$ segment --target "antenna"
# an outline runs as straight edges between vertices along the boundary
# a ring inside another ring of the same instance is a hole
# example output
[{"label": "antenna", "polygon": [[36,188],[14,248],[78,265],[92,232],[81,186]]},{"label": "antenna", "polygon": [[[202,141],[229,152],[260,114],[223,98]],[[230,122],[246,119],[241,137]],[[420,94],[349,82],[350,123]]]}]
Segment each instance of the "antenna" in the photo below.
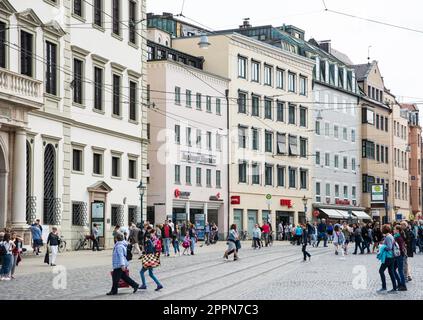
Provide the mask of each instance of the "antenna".
[{"label": "antenna", "polygon": [[368,48],[368,58],[367,58],[368,60],[368,64],[370,64],[370,58],[371,60],[370,55],[370,48],[373,46],[369,45]]},{"label": "antenna", "polygon": [[178,15],[184,17],[183,12],[185,4],[185,0],[183,0],[180,14]]},{"label": "antenna", "polygon": [[322,0],[324,6],[324,10],[327,11],[328,11],[328,9],[326,5],[325,0]]}]

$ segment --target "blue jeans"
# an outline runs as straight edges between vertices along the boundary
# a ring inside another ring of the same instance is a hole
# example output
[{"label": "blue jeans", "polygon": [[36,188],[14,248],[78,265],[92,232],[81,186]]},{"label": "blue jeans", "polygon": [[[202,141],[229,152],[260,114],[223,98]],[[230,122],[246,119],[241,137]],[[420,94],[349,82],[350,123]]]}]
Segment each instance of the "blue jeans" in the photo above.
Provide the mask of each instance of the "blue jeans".
[{"label": "blue jeans", "polygon": [[382,286],[383,289],[387,289],[386,284],[385,270],[388,269],[388,271],[393,287],[394,290],[398,289],[397,288],[394,267],[394,258],[386,258],[384,263],[382,263],[380,267],[379,272],[381,278]]},{"label": "blue jeans", "polygon": [[144,286],[146,286],[145,272],[148,270],[149,275],[154,282],[155,282],[157,286],[161,286],[161,284],[154,274],[153,272],[153,268],[149,268],[149,269],[142,268],[140,272],[140,275],[143,287]]},{"label": "blue jeans", "polygon": [[405,287],[404,265],[404,256],[394,257],[394,265],[395,277],[397,281],[399,286]]},{"label": "blue jeans", "polygon": [[169,253],[170,249],[169,251],[170,248],[170,243],[171,239],[169,238],[164,238],[164,252],[167,256],[170,252]]},{"label": "blue jeans", "polygon": [[0,275],[3,277],[8,277],[11,269],[12,256],[11,254],[7,254],[2,257],[2,266],[0,271]]},{"label": "blue jeans", "polygon": [[178,241],[177,239],[173,241],[174,253],[177,254],[175,253],[180,252],[179,245],[179,239]]},{"label": "blue jeans", "polygon": [[196,238],[195,237],[191,237],[191,253],[194,253],[195,247]]},{"label": "blue jeans", "polygon": [[316,246],[317,247],[318,247],[321,240],[323,239],[325,248],[327,245],[327,237],[326,233],[322,232],[319,232],[318,236],[318,240]]}]

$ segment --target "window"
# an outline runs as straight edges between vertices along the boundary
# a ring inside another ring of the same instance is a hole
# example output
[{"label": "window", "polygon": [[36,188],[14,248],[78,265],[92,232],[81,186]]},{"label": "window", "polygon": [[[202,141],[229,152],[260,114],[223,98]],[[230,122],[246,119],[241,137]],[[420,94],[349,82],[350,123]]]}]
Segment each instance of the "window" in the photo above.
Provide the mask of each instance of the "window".
[{"label": "window", "polygon": [[339,199],[340,193],[340,186],[337,184],[335,184],[335,199]]},{"label": "window", "polygon": [[331,190],[330,185],[329,183],[326,183],[325,188],[325,194],[327,199],[329,198],[330,201]]},{"label": "window", "polygon": [[362,191],[363,193],[367,193],[371,191],[371,185],[375,183],[375,178],[372,176],[370,176],[363,174],[362,179],[362,186],[363,190]]},{"label": "window", "polygon": [[103,0],[94,0],[94,24],[97,26],[102,27],[103,25],[103,11],[102,4]]},{"label": "window", "polygon": [[95,153],[94,151],[93,156],[93,174],[98,175],[103,175],[103,154],[101,153]]},{"label": "window", "polygon": [[315,160],[316,158],[315,163],[316,165],[320,165],[320,155],[321,155],[320,151],[316,151],[315,156]]},{"label": "window", "polygon": [[277,104],[277,121],[282,122],[286,121],[285,120],[285,103],[283,102],[278,101]]},{"label": "window", "polygon": [[362,143],[362,157],[365,158],[374,160],[375,158],[375,144],[372,142],[367,140],[363,140]]},{"label": "window", "polygon": [[175,165],[175,184],[180,184],[180,165]]},{"label": "window", "polygon": [[258,163],[253,163],[252,166],[252,182],[253,186],[255,183],[256,185],[260,184],[260,167]]},{"label": "window", "polygon": [[381,162],[385,162],[384,157],[385,159],[384,154],[384,146],[380,146],[380,160]]},{"label": "window", "polygon": [[375,116],[374,111],[366,108],[363,108],[362,111],[362,123],[365,123],[373,125],[375,124]]},{"label": "window", "polygon": [[265,167],[265,185],[268,186],[272,186],[273,184],[273,166],[268,164],[266,164]]},{"label": "window", "polygon": [[72,225],[79,226],[85,226],[87,217],[87,206],[85,202],[73,201],[72,202]]},{"label": "window", "polygon": [[325,165],[326,167],[330,167],[330,155],[329,153],[325,153]]},{"label": "window", "polygon": [[72,165],[72,170],[76,172],[82,172],[83,170],[83,151],[80,149],[73,149],[72,152],[72,160],[73,158]]},{"label": "window", "polygon": [[241,92],[239,92],[238,95],[238,113],[242,113],[246,114],[247,110],[246,111],[247,106],[246,105],[247,95],[245,93]]},{"label": "window", "polygon": [[284,80],[285,74],[284,70],[278,69],[276,71],[276,84],[277,88],[282,89],[284,88]]},{"label": "window", "polygon": [[[379,116],[380,115],[376,114],[376,129],[379,129]],[[382,122],[382,127],[383,125],[383,120]]]},{"label": "window", "polygon": [[288,91],[291,92],[296,92],[296,74],[289,72],[288,75]]},{"label": "window", "polygon": [[388,132],[388,119],[389,118],[385,117],[385,131]]},{"label": "window", "polygon": [[135,1],[129,1],[129,42],[133,44],[136,44],[136,29],[137,11],[137,5]]},{"label": "window", "polygon": [[338,71],[338,86],[342,88],[344,87],[344,70],[343,68],[339,68]]},{"label": "window", "polygon": [[191,185],[191,167],[189,166],[187,166],[185,172],[185,177],[186,183],[187,185]]},{"label": "window", "polygon": [[119,205],[112,205],[111,208],[111,224],[112,226],[121,225],[123,224],[123,211],[122,213],[123,207]]},{"label": "window", "polygon": [[354,186],[352,186],[352,199],[355,200],[356,198],[356,187]]},{"label": "window", "polygon": [[207,187],[211,187],[211,169],[206,169],[206,185]]},{"label": "window", "polygon": [[239,184],[240,183],[246,183],[247,181],[247,163],[245,161],[238,163]]},{"label": "window", "polygon": [[300,126],[303,127],[307,127],[307,109],[303,107],[300,107]]},{"label": "window", "polygon": [[216,170],[216,188],[221,188],[221,172],[220,170]]},{"label": "window", "polygon": [[201,186],[202,182],[201,171],[202,171],[201,168],[196,168],[196,182],[197,186]]},{"label": "window", "polygon": [[201,93],[197,93],[196,96],[196,106],[197,110],[201,110],[202,108],[202,97]]},{"label": "window", "polygon": [[190,147],[192,146],[191,133],[192,129],[189,127],[187,127],[186,130],[186,145]]},{"label": "window", "polygon": [[264,85],[272,86],[272,71],[273,67],[268,65],[265,65],[264,68]]},{"label": "window", "polygon": [[300,138],[300,157],[306,158],[307,156],[307,139],[303,138]]},{"label": "window", "polygon": [[218,98],[216,98],[216,113],[217,115],[221,115],[221,100]]},{"label": "window", "polygon": [[252,95],[252,116],[259,116],[259,111],[260,97],[258,96]]},{"label": "window", "polygon": [[273,133],[269,131],[266,130],[265,133],[265,152],[272,152],[273,150]]},{"label": "window", "polygon": [[265,119],[272,119],[272,107],[273,101],[269,99],[265,99]]},{"label": "window", "polygon": [[176,105],[180,105],[181,103],[181,88],[179,87],[175,87],[175,103]]},{"label": "window", "polygon": [[351,131],[351,141],[354,142],[356,141],[356,132],[353,128]]},{"label": "window", "polygon": [[339,155],[334,155],[334,166],[335,168],[339,168]]},{"label": "window", "polygon": [[46,86],[46,92],[53,95],[57,95],[57,45],[51,42],[47,41],[46,42],[46,80],[45,78]]},{"label": "window", "polygon": [[346,170],[348,169],[348,157],[343,157],[343,169]]},{"label": "window", "polygon": [[74,80],[73,89],[73,102],[82,105],[83,103],[83,61],[82,61],[78,59],[74,59],[73,70],[74,75],[72,76],[74,77],[73,82]]},{"label": "window", "polygon": [[258,129],[254,128],[252,128],[252,150],[258,151],[259,149],[259,134]]},{"label": "window", "polygon": [[196,144],[197,148],[200,148],[201,150],[202,144],[201,138],[202,134],[202,133],[200,129],[197,129],[196,132]]},{"label": "window", "polygon": [[121,112],[121,107],[120,109],[121,104],[120,87],[121,76],[114,74],[113,77],[113,115],[120,116]]},{"label": "window", "polygon": [[212,108],[211,103],[212,105],[211,101],[211,97],[210,96],[206,96],[206,111],[210,113],[212,112]]},{"label": "window", "polygon": [[338,125],[334,125],[334,138],[338,139],[339,137],[339,127]]},{"label": "window", "polygon": [[296,188],[296,183],[297,185],[296,178],[296,169],[294,168],[289,168],[289,188]]},{"label": "window", "polygon": [[210,152],[212,149],[212,133],[208,131],[206,134],[206,142],[207,148]]},{"label": "window", "polygon": [[277,133],[277,153],[280,154],[286,154],[287,149],[286,146],[286,134]]},{"label": "window", "polygon": [[112,177],[119,177],[121,176],[121,172],[120,163],[121,160],[119,156],[112,156]]},{"label": "window", "polygon": [[181,140],[180,139],[180,125],[175,125],[175,142],[176,144],[180,144]]},{"label": "window", "polygon": [[137,178],[137,161],[134,159],[129,159],[128,162],[128,178],[131,179],[136,180]]},{"label": "window", "polygon": [[294,124],[295,126],[296,122],[296,106],[294,105],[289,105],[289,111],[288,109],[289,115],[289,120],[288,118],[289,124]]},{"label": "window", "polygon": [[222,149],[221,135],[218,133],[216,133],[216,149],[217,151],[221,151]]},{"label": "window", "polygon": [[192,103],[192,98],[191,91],[187,89],[186,92],[186,107],[191,107]]},{"label": "window", "polygon": [[321,60],[320,63],[320,79],[322,82],[326,81],[326,62],[325,60]]},{"label": "window", "polygon": [[389,163],[389,154],[388,147],[385,147],[385,162],[388,163]]},{"label": "window", "polygon": [[308,178],[308,174],[307,170],[301,169],[300,170],[300,189],[308,189],[308,181],[307,176]]},{"label": "window", "polygon": [[73,3],[73,13],[78,16],[81,17],[83,16],[82,5],[82,0],[74,0]]},{"label": "window", "polygon": [[297,136],[292,136],[290,135],[288,139],[289,139],[289,155],[298,156],[298,151]]},{"label": "window", "polygon": [[137,117],[137,107],[136,109],[137,103],[137,83],[132,81],[129,82],[130,86],[129,90],[130,95],[129,100],[129,119],[133,121],[136,121]]},{"label": "window", "polygon": [[330,127],[329,123],[325,123],[325,136],[329,137],[330,135]]},{"label": "window", "polygon": [[343,130],[343,140],[346,141],[348,140],[347,130],[348,129],[344,127]]},{"label": "window", "polygon": [[23,31],[20,32],[21,39],[20,44],[21,44],[20,53],[21,70],[21,74],[31,77],[33,76],[33,35],[27,32]]},{"label": "window", "polygon": [[256,82],[260,82],[260,63],[255,61],[252,61],[251,64],[251,81]]},{"label": "window", "polygon": [[6,23],[0,21],[0,67],[2,68],[6,68],[7,49],[6,41],[7,43],[6,30],[7,30]]},{"label": "window", "polygon": [[298,78],[300,79],[300,95],[302,95],[306,96],[307,94],[307,78],[303,77]]},{"label": "window", "polygon": [[349,196],[348,191],[348,186],[344,186],[343,189],[343,193],[344,199],[348,199]]},{"label": "window", "polygon": [[320,121],[316,121],[315,124],[315,131],[316,135],[321,135],[321,130]]},{"label": "window", "polygon": [[351,160],[351,167],[352,171],[356,171],[356,160],[357,159],[353,158]]},{"label": "window", "polygon": [[94,109],[99,110],[103,110],[103,69],[102,69],[98,67],[94,67]]},{"label": "window", "polygon": [[113,33],[119,36],[120,34],[120,19],[121,21],[120,14],[120,0],[111,0],[113,1],[112,16],[112,29]]},{"label": "window", "polygon": [[277,166],[277,186],[280,187],[285,187],[285,182],[286,168],[282,166]]},{"label": "window", "polygon": [[238,135],[239,139],[238,144],[239,142],[239,148],[246,148],[247,146],[247,128],[245,127],[241,127],[241,125],[238,129]]},{"label": "window", "polygon": [[317,203],[321,202],[321,184],[320,182],[316,182],[315,187],[316,185],[316,191],[315,189],[316,195],[316,201]]},{"label": "window", "polygon": [[238,57],[238,77],[245,79],[246,79],[246,71],[247,59],[243,57],[239,56]]}]

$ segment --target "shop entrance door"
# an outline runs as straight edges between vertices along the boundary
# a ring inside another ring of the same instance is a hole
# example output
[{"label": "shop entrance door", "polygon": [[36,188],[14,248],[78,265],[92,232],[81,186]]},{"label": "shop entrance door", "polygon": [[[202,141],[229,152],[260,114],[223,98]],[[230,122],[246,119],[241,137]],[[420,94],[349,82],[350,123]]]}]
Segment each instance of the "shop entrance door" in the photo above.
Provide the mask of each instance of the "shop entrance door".
[{"label": "shop entrance door", "polygon": [[234,209],[233,223],[236,224],[238,232],[243,231],[243,219],[242,221],[243,210],[239,209]]},{"label": "shop entrance door", "polygon": [[251,239],[252,237],[253,232],[256,222],[257,224],[257,217],[258,211],[256,210],[248,210],[248,235]]}]

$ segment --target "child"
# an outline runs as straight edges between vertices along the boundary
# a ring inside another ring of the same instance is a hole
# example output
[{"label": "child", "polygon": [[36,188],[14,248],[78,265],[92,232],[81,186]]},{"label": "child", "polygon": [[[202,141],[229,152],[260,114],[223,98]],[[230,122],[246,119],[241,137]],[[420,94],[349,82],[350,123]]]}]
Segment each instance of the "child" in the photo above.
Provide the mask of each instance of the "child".
[{"label": "child", "polygon": [[189,236],[189,232],[187,230],[186,235],[182,244],[182,245],[184,249],[183,254],[184,256],[187,251],[187,255],[189,255],[188,249],[189,250],[190,248],[191,240]]}]

